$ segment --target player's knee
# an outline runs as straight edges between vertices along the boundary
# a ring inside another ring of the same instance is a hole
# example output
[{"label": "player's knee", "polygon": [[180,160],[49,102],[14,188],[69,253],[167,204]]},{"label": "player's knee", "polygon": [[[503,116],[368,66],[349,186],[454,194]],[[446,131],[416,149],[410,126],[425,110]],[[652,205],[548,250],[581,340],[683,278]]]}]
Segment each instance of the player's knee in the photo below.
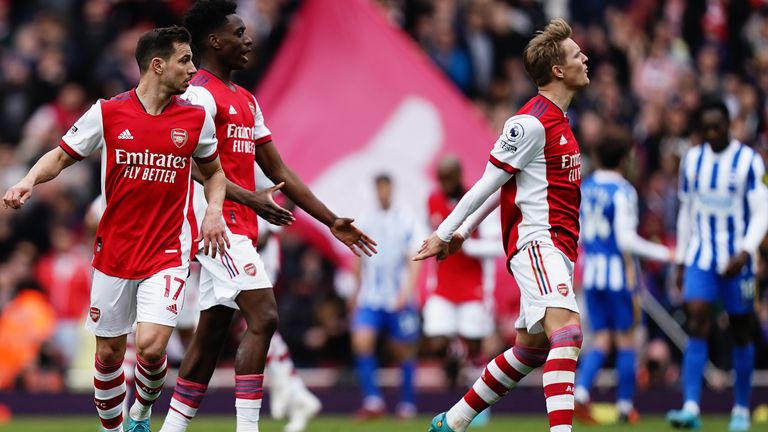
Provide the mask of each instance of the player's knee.
[{"label": "player's knee", "polygon": [[138,357],[149,363],[154,363],[160,361],[165,355],[165,345],[161,340],[155,339],[146,339],[141,342],[137,341],[136,348]]},{"label": "player's knee", "polygon": [[97,349],[97,356],[100,362],[107,364],[113,364],[122,361],[125,355],[125,346],[121,344],[117,343],[105,343],[103,342],[98,344]]},{"label": "player's knee", "polygon": [[755,323],[754,314],[748,313],[749,314],[737,315],[733,315],[729,317],[729,331],[735,345],[745,345],[751,342],[754,330]]},{"label": "player's knee", "polygon": [[551,333],[549,337],[550,345],[551,348],[564,347],[575,347],[579,349],[581,348],[583,339],[583,333],[580,325],[568,325],[557,330]]},{"label": "player's knee", "polygon": [[689,335],[698,338],[707,338],[711,325],[710,320],[708,316],[703,316],[699,314],[689,314],[686,325],[686,329]]},{"label": "player's knee", "polygon": [[276,308],[268,307],[261,310],[255,319],[248,323],[248,331],[256,333],[260,335],[264,335],[269,338],[275,333],[279,323],[278,313]]}]

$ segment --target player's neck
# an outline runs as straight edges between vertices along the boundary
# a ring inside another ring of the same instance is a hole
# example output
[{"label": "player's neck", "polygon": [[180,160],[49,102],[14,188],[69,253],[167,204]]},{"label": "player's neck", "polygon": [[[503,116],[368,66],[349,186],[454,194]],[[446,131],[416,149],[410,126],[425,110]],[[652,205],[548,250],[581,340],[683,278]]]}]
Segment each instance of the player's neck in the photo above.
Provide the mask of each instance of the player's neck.
[{"label": "player's neck", "polygon": [[162,89],[159,83],[152,83],[142,80],[137,86],[136,91],[136,95],[146,112],[151,115],[157,115],[161,114],[171,101],[172,94],[166,90]]},{"label": "player's neck", "polygon": [[553,82],[552,84],[540,87],[538,93],[546,98],[561,109],[565,113],[568,109],[574,95],[573,91],[569,90],[558,83]]},{"label": "player's neck", "polygon": [[226,84],[230,84],[233,70],[216,62],[206,61],[205,60],[201,62],[201,68],[206,70],[206,71],[220,80]]}]

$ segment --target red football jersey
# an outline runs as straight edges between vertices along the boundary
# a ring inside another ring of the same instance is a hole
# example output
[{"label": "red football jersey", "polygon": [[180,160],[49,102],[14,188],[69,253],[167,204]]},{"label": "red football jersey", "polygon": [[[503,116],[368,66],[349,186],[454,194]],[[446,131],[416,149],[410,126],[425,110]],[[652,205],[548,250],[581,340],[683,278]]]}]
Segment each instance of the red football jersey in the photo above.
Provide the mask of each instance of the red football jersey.
[{"label": "red football jersey", "polygon": [[[182,96],[191,103],[202,105],[214,120],[220,142],[218,147],[223,170],[230,181],[250,191],[255,190],[255,167],[254,162],[256,146],[269,142],[272,134],[265,125],[261,111],[253,95],[243,88],[232,83],[226,83],[204,69],[200,69],[193,79],[186,93]],[[236,234],[246,235],[255,242],[258,235],[257,214],[247,206],[226,200],[223,207],[223,215],[231,231]],[[196,204],[203,201],[202,188],[195,187],[195,214],[199,223],[204,215],[204,206]]]},{"label": "red football jersey", "polygon": [[105,201],[104,213],[97,229],[94,251],[93,267],[108,275],[128,279],[143,279],[164,269],[187,264],[193,235],[187,220],[192,156],[203,162],[213,161],[217,156],[215,128],[212,120],[201,107],[192,105],[175,96],[160,115],[151,115],[146,112],[136,95],[135,90],[130,90],[107,101],[99,100],[81,117],[62,139],[60,147],[73,158],[81,160],[98,149],[102,149],[102,194]]},{"label": "red football jersey", "polygon": [[[454,303],[483,300],[483,277],[481,260],[468,256],[461,250],[444,260],[437,262],[437,270],[436,287],[434,293]],[[449,215],[458,202],[450,199],[439,190],[432,193],[428,200],[428,210],[430,222],[434,230]]]},{"label": "red football jersey", "polygon": [[502,188],[500,201],[503,236],[508,257],[514,256],[521,247],[531,241],[537,240],[551,242],[572,261],[576,262],[579,231],[579,212],[581,197],[580,187],[581,179],[581,158],[579,146],[570,128],[567,116],[560,108],[543,96],[538,95],[525,104],[517,113],[506,122],[504,130],[494,146],[489,160],[493,165],[515,175]]}]

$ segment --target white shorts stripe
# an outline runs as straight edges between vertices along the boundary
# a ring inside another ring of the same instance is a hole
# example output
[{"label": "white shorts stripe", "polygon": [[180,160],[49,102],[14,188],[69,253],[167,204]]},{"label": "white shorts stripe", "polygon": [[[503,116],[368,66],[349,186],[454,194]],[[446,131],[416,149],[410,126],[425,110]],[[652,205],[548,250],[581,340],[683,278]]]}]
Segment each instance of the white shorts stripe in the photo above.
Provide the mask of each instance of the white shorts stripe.
[{"label": "white shorts stripe", "polygon": [[547,386],[551,384],[562,383],[574,383],[575,373],[570,371],[552,371],[544,373],[542,378],[543,386]]}]

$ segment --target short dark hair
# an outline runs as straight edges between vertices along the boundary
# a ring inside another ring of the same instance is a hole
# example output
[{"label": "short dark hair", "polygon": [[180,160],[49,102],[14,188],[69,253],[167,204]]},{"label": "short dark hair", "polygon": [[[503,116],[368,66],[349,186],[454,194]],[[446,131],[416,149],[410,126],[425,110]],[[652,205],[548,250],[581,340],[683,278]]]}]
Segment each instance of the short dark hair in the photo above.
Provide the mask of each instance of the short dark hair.
[{"label": "short dark hair", "polygon": [[725,120],[727,124],[730,124],[730,113],[726,105],[722,100],[718,99],[710,99],[702,102],[697,113],[697,126],[700,127],[703,119],[704,113],[710,111],[718,111],[722,113]]},{"label": "short dark hair", "polygon": [[375,184],[378,184],[383,182],[388,183],[392,183],[392,179],[390,175],[386,173],[381,173],[377,175],[376,175],[374,179]]},{"label": "short dark hair", "polygon": [[609,125],[604,131],[601,137],[594,148],[594,154],[601,168],[610,169],[615,169],[619,167],[622,161],[629,153],[632,147],[632,138],[629,132],[625,129],[618,126]]},{"label": "short dark hair", "polygon": [[178,26],[170,26],[172,27],[156,28],[148,31],[141,36],[137,44],[135,52],[135,57],[141,72],[144,73],[149,67],[152,58],[159,57],[166,60],[170,58],[174,51],[174,43],[190,44],[191,40],[190,34],[185,28]]},{"label": "short dark hair", "polygon": [[183,24],[189,31],[192,37],[192,41],[196,50],[201,50],[205,48],[204,43],[205,39],[214,31],[223,26],[227,23],[227,16],[236,13],[237,4],[229,0],[197,0],[187,12],[183,18]]}]

